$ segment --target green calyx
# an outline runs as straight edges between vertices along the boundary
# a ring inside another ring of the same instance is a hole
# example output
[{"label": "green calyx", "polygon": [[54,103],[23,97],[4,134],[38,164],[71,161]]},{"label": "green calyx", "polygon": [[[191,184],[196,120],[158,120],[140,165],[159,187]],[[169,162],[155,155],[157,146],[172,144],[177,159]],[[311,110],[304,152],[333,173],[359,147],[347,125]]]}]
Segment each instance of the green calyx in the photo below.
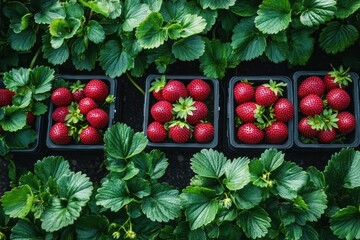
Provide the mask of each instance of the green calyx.
[{"label": "green calyx", "polygon": [[162,75],[160,79],[154,79],[156,80],[152,82],[149,91],[150,92],[154,91],[157,92],[163,89],[166,84],[166,79],[165,75]]},{"label": "green calyx", "polygon": [[316,130],[320,130],[324,129],[325,123],[321,115],[316,115],[314,116],[309,116],[308,119],[308,123],[311,127],[311,128]]},{"label": "green calyx", "polygon": [[348,86],[348,83],[353,81],[352,80],[350,74],[348,74],[350,68],[344,69],[343,66],[340,66],[339,69],[337,69],[331,65],[333,71],[329,72],[329,75],[333,78],[335,83],[338,83],[340,88],[343,86]]},{"label": "green calyx", "polygon": [[178,118],[186,120],[186,117],[189,115],[193,115],[193,111],[197,109],[193,106],[195,102],[191,97],[184,98],[180,97],[178,101],[174,104],[173,103],[173,108],[172,110],[176,116]]},{"label": "green calyx", "polygon": [[83,114],[80,113],[80,110],[77,103],[73,102],[68,108],[69,112],[70,113],[66,115],[65,120],[67,125],[69,126],[78,124],[80,122],[84,121],[84,117]]},{"label": "green calyx", "polygon": [[184,127],[189,129],[192,130],[192,129],[191,125],[186,122],[184,122],[179,120],[176,120],[169,122],[166,124],[165,123],[165,128],[168,129],[172,127],[179,126],[180,128],[184,128]]},{"label": "green calyx", "polygon": [[85,84],[84,84],[79,80],[76,81],[76,82],[70,85],[70,89],[73,94],[74,92],[83,90],[85,86]]},{"label": "green calyx", "polygon": [[279,81],[280,82],[273,81],[275,80],[270,79],[269,82],[269,83],[262,85],[269,88],[276,94],[274,95],[281,96],[283,95],[283,87],[286,87],[287,85],[287,83]]},{"label": "green calyx", "polygon": [[254,115],[256,119],[255,125],[261,129],[262,130],[269,126],[274,122],[276,121],[273,107],[266,107],[258,105],[254,112]]},{"label": "green calyx", "polygon": [[320,130],[325,130],[329,129],[332,130],[332,128],[338,128],[338,127],[337,123],[339,119],[337,118],[338,112],[338,111],[331,109],[326,109],[319,115],[317,115],[308,117],[308,124],[313,128],[311,129]]}]

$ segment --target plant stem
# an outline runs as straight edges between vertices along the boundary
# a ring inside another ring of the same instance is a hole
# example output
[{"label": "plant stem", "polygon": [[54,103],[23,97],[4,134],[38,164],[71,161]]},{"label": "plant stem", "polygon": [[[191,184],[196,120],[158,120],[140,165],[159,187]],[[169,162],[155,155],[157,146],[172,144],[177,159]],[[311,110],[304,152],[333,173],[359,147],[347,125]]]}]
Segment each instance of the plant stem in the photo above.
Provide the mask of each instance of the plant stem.
[{"label": "plant stem", "polygon": [[134,86],[144,95],[145,95],[145,93],[143,89],[138,85],[128,73],[129,72],[125,72],[127,77]]},{"label": "plant stem", "polygon": [[35,54],[32,60],[31,61],[29,68],[32,69],[37,59],[39,54],[40,54],[41,48],[39,48]]}]

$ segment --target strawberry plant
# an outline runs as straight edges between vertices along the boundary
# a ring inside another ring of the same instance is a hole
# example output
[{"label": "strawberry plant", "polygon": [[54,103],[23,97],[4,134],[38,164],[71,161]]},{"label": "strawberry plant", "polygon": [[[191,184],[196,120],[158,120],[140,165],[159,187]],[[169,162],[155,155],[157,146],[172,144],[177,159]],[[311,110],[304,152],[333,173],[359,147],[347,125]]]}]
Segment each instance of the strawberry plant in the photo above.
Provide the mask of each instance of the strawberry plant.
[{"label": "strawberry plant", "polygon": [[204,147],[209,146],[213,147],[217,145],[218,99],[218,83],[214,80],[199,77],[171,76],[166,76],[150,75],[147,79],[147,92],[145,97],[144,120],[144,131],[149,139],[149,146],[161,146],[172,147],[177,146]]},{"label": "strawberry plant", "polygon": [[356,128],[358,117],[358,98],[356,97],[358,93],[358,77],[353,73],[349,73],[349,69],[344,69],[342,66],[338,69],[333,68],[333,70],[328,72],[324,71],[320,71],[308,72],[302,71],[294,73],[294,81],[296,94],[295,99],[295,103],[300,111],[295,114],[297,129],[295,132],[295,142],[298,146],[305,147],[317,147],[320,145],[326,147],[332,147],[357,146],[359,138]]}]

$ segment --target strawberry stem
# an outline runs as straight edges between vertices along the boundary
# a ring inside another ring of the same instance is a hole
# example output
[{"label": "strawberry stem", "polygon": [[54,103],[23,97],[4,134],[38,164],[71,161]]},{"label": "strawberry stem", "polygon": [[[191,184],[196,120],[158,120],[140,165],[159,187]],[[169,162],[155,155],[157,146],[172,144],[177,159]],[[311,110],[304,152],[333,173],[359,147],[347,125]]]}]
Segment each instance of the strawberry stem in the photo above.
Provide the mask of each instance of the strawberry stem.
[{"label": "strawberry stem", "polygon": [[125,72],[126,75],[129,80],[133,85],[135,87],[144,95],[145,95],[145,93],[143,89],[138,85],[128,73],[129,72]]},{"label": "strawberry stem", "polygon": [[38,57],[40,53],[41,49],[42,48],[39,48],[32,59],[29,67],[31,70],[33,68]]}]

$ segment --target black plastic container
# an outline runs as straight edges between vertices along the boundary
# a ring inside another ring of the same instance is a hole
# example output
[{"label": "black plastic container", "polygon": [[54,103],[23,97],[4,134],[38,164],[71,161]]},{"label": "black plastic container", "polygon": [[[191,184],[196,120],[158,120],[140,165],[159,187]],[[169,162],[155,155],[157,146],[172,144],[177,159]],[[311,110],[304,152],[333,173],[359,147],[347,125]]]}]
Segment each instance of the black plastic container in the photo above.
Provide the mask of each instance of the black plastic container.
[{"label": "black plastic container", "polygon": [[277,82],[283,82],[287,84],[287,85],[282,97],[287,98],[290,102],[294,104],[293,99],[293,91],[290,77],[282,76],[234,76],[229,80],[228,94],[227,123],[228,123],[227,130],[228,145],[226,146],[227,150],[231,152],[235,152],[240,149],[262,150],[267,148],[288,149],[293,146],[293,135],[294,119],[290,120],[287,124],[288,128],[288,137],[286,141],[282,143],[277,144],[273,144],[262,142],[258,144],[248,144],[242,143],[236,138],[237,129],[235,125],[235,108],[236,103],[234,100],[234,88],[237,83],[243,80],[248,80],[249,82],[253,82],[255,87],[265,83],[268,83],[270,79]]},{"label": "black plastic container", "polygon": [[[352,133],[348,134],[347,133],[346,142],[342,143],[327,144],[319,143],[314,144],[312,143],[303,143],[300,139],[299,133],[297,127],[294,128],[294,142],[297,147],[305,149],[320,148],[324,149],[329,148],[334,149],[348,147],[356,147],[359,145],[360,137],[359,120],[360,122],[359,109],[359,96],[358,81],[359,77],[355,72],[350,72],[349,74],[352,80],[348,87],[349,91],[348,92],[351,98],[351,102],[348,110],[354,114],[357,123],[355,129]],[[299,100],[297,94],[298,87],[303,80],[310,76],[317,76],[323,79],[323,77],[329,72],[325,71],[297,71],[292,75],[294,88],[295,124],[296,127],[302,114],[299,111]]]},{"label": "black plastic container", "polygon": [[[79,151],[100,150],[104,148],[103,144],[92,145],[80,144],[82,143],[77,144],[73,143],[64,145],[54,144],[49,136],[50,130],[53,124],[52,115],[54,109],[54,105],[50,100],[48,115],[48,123],[46,139],[46,145],[49,149],[58,150],[63,150],[68,151],[75,150]],[[112,78],[106,76],[100,75],[69,75],[66,74],[62,75],[57,75],[57,78],[61,78],[67,81],[72,82],[79,80],[84,83],[86,83],[93,79],[98,79],[104,81],[108,86],[110,91],[109,94],[115,96],[116,90],[116,81]],[[109,106],[108,116],[109,114],[109,121],[108,128],[111,127],[115,120],[116,108],[115,103],[111,103]]]},{"label": "black plastic container", "polygon": [[[177,149],[179,148],[184,149],[188,148],[191,149],[214,148],[218,145],[219,131],[219,109],[220,111],[219,102],[219,85],[218,80],[214,79],[210,79],[203,76],[193,76],[171,75],[166,75],[167,80],[175,79],[183,82],[185,85],[194,79],[200,79],[205,80],[211,85],[212,91],[213,107],[208,106],[209,110],[209,114],[213,114],[212,121],[214,128],[214,137],[212,141],[208,143],[198,143],[193,140],[186,143],[177,143],[169,141],[161,143],[157,143],[149,141],[147,145],[151,147],[162,148],[172,148]],[[145,92],[144,113],[143,130],[146,136],[148,126],[152,118],[150,112],[151,106],[155,103],[155,99],[149,91],[151,86],[151,82],[157,79],[161,78],[161,75],[149,75],[146,80]]]}]

